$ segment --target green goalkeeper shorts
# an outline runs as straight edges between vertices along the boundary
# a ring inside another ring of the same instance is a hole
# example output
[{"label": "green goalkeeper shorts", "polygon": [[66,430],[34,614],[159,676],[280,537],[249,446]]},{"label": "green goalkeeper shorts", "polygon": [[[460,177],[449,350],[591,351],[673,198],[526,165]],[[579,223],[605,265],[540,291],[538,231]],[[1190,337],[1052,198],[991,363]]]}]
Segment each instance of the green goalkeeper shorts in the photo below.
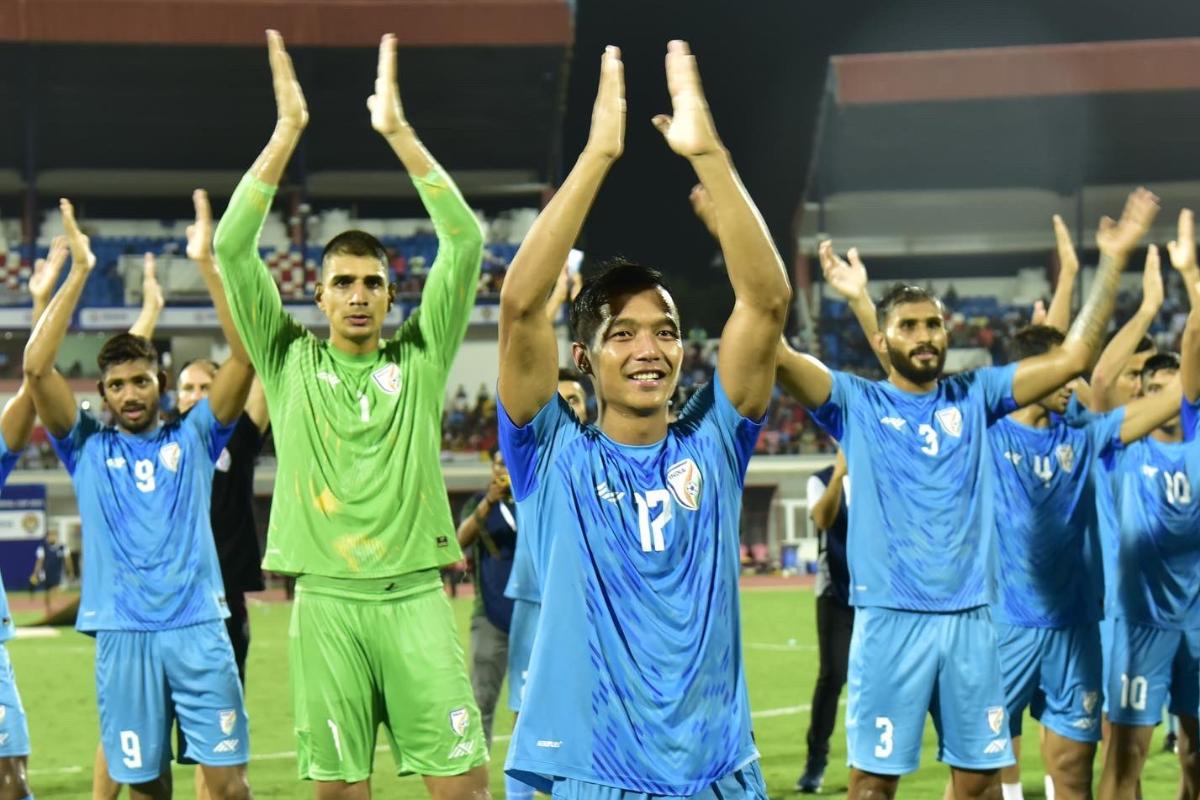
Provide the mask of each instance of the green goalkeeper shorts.
[{"label": "green goalkeeper shorts", "polygon": [[387,580],[354,581],[353,592],[344,591],[348,582],[302,576],[297,584],[289,635],[289,658],[300,779],[358,782],[372,775],[377,729],[383,724],[399,774],[452,777],[488,761],[480,717],[473,695],[452,609],[434,572],[434,584],[412,588],[412,582],[401,579],[410,589],[395,592],[396,582]]}]

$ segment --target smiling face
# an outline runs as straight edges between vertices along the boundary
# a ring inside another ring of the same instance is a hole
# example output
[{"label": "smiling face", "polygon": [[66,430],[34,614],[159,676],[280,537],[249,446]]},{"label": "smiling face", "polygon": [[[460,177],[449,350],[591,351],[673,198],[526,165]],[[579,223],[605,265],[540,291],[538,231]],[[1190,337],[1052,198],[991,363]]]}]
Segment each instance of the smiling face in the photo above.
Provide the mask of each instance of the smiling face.
[{"label": "smiling face", "polygon": [[156,366],[148,360],[140,359],[110,365],[101,377],[100,388],[105,405],[110,409],[119,427],[129,433],[140,433],[155,425],[158,417],[160,396],[160,385]]},{"label": "smiling face", "polygon": [[327,256],[324,263],[322,281],[317,286],[316,303],[330,320],[331,339],[335,345],[352,352],[359,352],[377,347],[385,318],[393,300],[394,288],[388,284],[386,266],[376,257],[339,253]]},{"label": "smiling face", "polygon": [[913,383],[922,384],[935,380],[941,375],[945,363],[948,340],[942,308],[931,300],[896,304],[889,312],[881,334],[877,334],[876,347],[885,351],[897,372]]},{"label": "smiling face", "polygon": [[573,348],[576,366],[592,376],[601,408],[617,410],[636,416],[647,416],[657,413],[665,413],[676,386],[683,354],[678,315],[670,295],[664,289],[655,287],[615,297],[604,308],[604,321],[596,331],[591,343],[576,343]]}]

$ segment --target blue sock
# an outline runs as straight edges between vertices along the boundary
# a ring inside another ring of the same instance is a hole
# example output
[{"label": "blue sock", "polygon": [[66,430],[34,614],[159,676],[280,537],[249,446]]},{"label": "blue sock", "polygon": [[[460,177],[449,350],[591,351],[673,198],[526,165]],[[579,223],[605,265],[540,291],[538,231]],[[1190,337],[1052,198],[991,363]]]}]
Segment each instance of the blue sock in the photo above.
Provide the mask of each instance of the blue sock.
[{"label": "blue sock", "polygon": [[505,794],[506,800],[532,800],[534,793],[534,788],[506,774],[505,777]]}]

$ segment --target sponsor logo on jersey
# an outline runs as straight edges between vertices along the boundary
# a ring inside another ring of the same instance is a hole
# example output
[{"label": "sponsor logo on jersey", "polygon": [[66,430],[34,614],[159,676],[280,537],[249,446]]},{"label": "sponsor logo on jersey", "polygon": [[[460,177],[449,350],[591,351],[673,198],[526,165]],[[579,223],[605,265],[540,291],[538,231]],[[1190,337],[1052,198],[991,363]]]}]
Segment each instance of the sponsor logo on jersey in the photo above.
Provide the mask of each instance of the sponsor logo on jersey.
[{"label": "sponsor logo on jersey", "polygon": [[1007,747],[1008,741],[1007,739],[995,739],[987,745],[984,751],[984,755],[994,755],[999,754],[1005,751]]},{"label": "sponsor logo on jersey", "polygon": [[448,546],[449,541],[447,536],[443,535],[439,535],[436,540],[436,546],[439,548],[444,548]]},{"label": "sponsor logo on jersey", "polygon": [[1082,706],[1085,714],[1092,715],[1096,707],[1099,697],[1099,693],[1096,691],[1085,691],[1082,696]]},{"label": "sponsor logo on jersey", "polygon": [[906,424],[906,420],[896,417],[886,416],[880,419],[881,424],[888,425],[899,431],[903,429]]},{"label": "sponsor logo on jersey", "polygon": [[668,470],[667,475],[668,485],[677,502],[686,509],[693,511],[698,510],[703,478],[699,468],[691,458],[673,464]]},{"label": "sponsor logo on jersey", "polygon": [[401,375],[399,367],[394,363],[390,362],[379,369],[372,373],[372,378],[378,387],[387,394],[394,395],[400,391],[401,385]]},{"label": "sponsor logo on jersey", "polygon": [[221,732],[227,736],[233,732],[237,721],[237,714],[236,710],[221,710],[219,713],[219,721]]},{"label": "sponsor logo on jersey", "polygon": [[1075,462],[1075,453],[1071,444],[1063,444],[1056,447],[1055,454],[1057,459],[1062,469],[1068,473],[1072,472]]},{"label": "sponsor logo on jersey", "polygon": [[471,755],[474,749],[475,742],[470,740],[458,743],[449,753],[448,758],[453,759],[465,757]]},{"label": "sponsor logo on jersey", "polygon": [[464,707],[452,710],[449,714],[449,720],[451,729],[456,735],[461,736],[465,735],[470,721],[469,710]]},{"label": "sponsor logo on jersey", "polygon": [[1009,461],[1015,466],[1019,466],[1023,456],[1019,453],[1011,451],[1006,451],[1004,454],[1004,458]]},{"label": "sponsor logo on jersey", "polygon": [[116,457],[111,457],[106,459],[106,466],[112,469],[123,469],[126,465],[126,460],[122,457],[118,456]]},{"label": "sponsor logo on jersey", "polygon": [[158,458],[163,467],[172,472],[177,472],[178,467],[181,456],[181,446],[176,442],[171,442],[159,449]]},{"label": "sponsor logo on jersey", "polygon": [[224,739],[214,746],[213,751],[215,753],[233,753],[237,751],[240,743],[240,739]]},{"label": "sponsor logo on jersey", "polygon": [[216,463],[215,468],[221,472],[228,472],[232,464],[232,458],[227,448],[223,448],[221,453]]},{"label": "sponsor logo on jersey", "polygon": [[613,503],[617,503],[625,496],[625,492],[618,492],[611,490],[606,482],[602,482],[596,486],[597,496],[602,500]]},{"label": "sponsor logo on jersey", "polygon": [[1153,479],[1156,475],[1159,470],[1155,467],[1148,465],[1143,465],[1142,468],[1143,474],[1148,478]]},{"label": "sponsor logo on jersey", "polygon": [[317,379],[325,381],[332,387],[337,387],[340,383],[340,379],[336,374],[326,371],[319,371],[316,375]]},{"label": "sponsor logo on jersey", "polygon": [[536,746],[542,748],[546,748],[557,749],[562,747],[562,740],[537,740]]},{"label": "sponsor logo on jersey", "polygon": [[954,437],[960,437],[962,432],[962,416],[960,410],[956,407],[949,407],[935,412],[935,416],[945,433]]},{"label": "sponsor logo on jersey", "polygon": [[1003,707],[989,707],[986,712],[988,725],[992,732],[996,734],[1000,733],[1004,721],[1005,711]]}]

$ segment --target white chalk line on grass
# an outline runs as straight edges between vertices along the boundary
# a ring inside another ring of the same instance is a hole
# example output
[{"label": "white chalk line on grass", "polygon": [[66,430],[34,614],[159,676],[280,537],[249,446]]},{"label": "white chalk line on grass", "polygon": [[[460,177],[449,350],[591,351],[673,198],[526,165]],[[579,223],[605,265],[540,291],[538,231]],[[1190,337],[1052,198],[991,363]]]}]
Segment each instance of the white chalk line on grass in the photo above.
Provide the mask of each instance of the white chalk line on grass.
[{"label": "white chalk line on grass", "polygon": [[[811,704],[798,705],[755,711],[751,713],[752,718],[759,719],[771,718],[794,715],[811,711]],[[85,771],[85,766],[71,766],[52,768],[30,768],[27,773],[32,777],[43,775],[79,774]],[[255,754],[251,756],[251,762],[286,760],[295,759],[296,751],[281,751],[279,752]],[[493,742],[505,742],[511,740],[511,735],[499,735],[493,737]],[[386,753],[389,749],[387,745],[381,745],[376,748],[376,753]]]}]

